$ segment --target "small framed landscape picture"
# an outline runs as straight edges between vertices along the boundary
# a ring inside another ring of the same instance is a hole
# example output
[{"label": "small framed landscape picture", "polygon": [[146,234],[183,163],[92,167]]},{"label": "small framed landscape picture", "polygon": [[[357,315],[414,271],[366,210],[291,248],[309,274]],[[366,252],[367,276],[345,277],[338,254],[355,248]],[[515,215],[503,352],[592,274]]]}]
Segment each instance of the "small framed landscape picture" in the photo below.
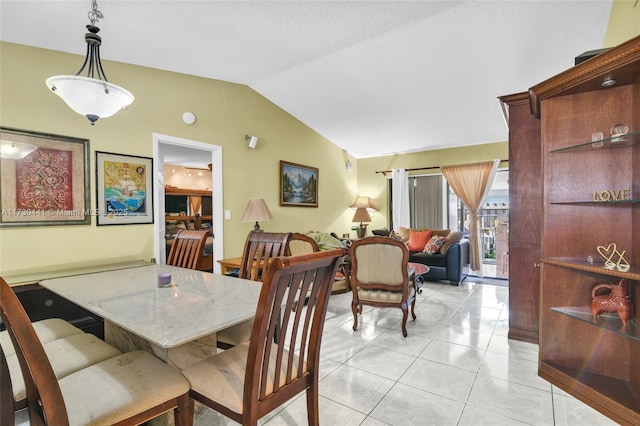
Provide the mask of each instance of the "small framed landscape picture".
[{"label": "small framed landscape picture", "polygon": [[310,207],[318,207],[318,190],[319,172],[318,168],[292,163],[284,161],[280,161],[280,206],[287,206]]},{"label": "small framed landscape picture", "polygon": [[97,206],[96,211],[97,225],[153,224],[152,179],[152,159],[150,158],[96,151],[96,196]]}]

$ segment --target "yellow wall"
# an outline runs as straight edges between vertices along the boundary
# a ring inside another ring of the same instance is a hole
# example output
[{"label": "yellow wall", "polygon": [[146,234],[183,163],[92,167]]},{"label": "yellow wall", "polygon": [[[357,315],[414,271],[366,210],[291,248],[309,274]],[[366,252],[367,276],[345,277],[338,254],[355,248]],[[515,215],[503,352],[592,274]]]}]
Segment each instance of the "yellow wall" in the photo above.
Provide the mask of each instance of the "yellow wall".
[{"label": "yellow wall", "polygon": [[[358,191],[360,196],[368,196],[373,198],[379,211],[372,216],[373,221],[368,228],[373,229],[388,227],[388,179],[391,173],[384,175],[376,171],[388,171],[395,168],[417,168],[430,167],[486,161],[497,159],[508,160],[508,142],[495,143],[414,153],[364,159],[358,160]],[[440,173],[439,169],[433,170],[420,170],[410,173],[410,175]],[[506,167],[508,163],[502,163],[500,167]]]},{"label": "yellow wall", "polygon": [[[246,86],[108,61],[103,62],[109,80],[130,90],[137,97],[127,111],[122,111],[91,126],[87,119],[75,113],[45,87],[45,79],[52,75],[74,73],[81,65],[83,57],[3,42],[0,46],[0,126],[90,139],[91,207],[95,208],[95,177],[94,160],[95,150],[152,157],[152,132],[223,146],[224,209],[232,210],[232,220],[224,222],[225,257],[237,256],[241,253],[245,237],[253,225],[239,220],[249,197],[260,196],[266,200],[274,216],[274,221],[262,223],[263,229],[271,231],[307,231],[313,228],[324,231],[347,232],[351,225],[348,207],[356,197],[357,166],[349,173],[345,166],[346,159],[357,162],[336,146]],[[155,254],[153,225],[97,226],[93,217],[91,225],[0,228],[0,273],[4,275],[130,260],[149,259]],[[279,207],[279,160],[319,167],[319,208]],[[189,127],[182,122],[182,113],[190,110],[197,115],[197,122]],[[259,142],[256,150],[246,147],[245,134],[258,135]]]},{"label": "yellow wall", "polygon": [[609,23],[603,45],[603,47],[613,47],[636,36],[640,35],[640,3],[636,0],[615,0],[612,5],[611,13],[609,19]]}]

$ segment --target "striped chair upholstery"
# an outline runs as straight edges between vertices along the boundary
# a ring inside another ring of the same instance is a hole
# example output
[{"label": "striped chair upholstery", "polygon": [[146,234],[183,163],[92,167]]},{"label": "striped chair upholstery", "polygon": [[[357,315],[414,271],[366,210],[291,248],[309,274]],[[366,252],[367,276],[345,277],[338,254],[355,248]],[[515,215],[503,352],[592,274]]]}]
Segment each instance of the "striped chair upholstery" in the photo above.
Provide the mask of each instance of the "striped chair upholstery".
[{"label": "striped chair upholstery", "polygon": [[374,236],[355,241],[350,247],[352,298],[352,309],[354,317],[353,331],[357,330],[358,322],[358,314],[362,314],[363,305],[385,308],[400,308],[403,314],[402,327],[403,336],[407,336],[406,326],[408,314],[408,305],[411,304],[411,314],[415,321],[416,317],[414,310],[415,306],[416,287],[415,276],[410,272],[408,267],[409,251],[403,242],[388,237]]}]

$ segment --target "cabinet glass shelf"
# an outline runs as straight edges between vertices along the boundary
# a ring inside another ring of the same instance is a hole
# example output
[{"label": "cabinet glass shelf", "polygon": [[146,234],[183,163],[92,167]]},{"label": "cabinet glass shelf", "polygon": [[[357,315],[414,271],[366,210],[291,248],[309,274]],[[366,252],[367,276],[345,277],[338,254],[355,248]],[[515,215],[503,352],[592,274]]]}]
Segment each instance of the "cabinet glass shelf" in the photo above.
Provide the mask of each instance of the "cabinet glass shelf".
[{"label": "cabinet glass shelf", "polygon": [[578,306],[576,307],[552,307],[551,310],[591,324],[598,327],[606,329],[631,338],[640,341],[640,329],[637,325],[635,319],[630,320],[625,326],[615,313],[604,313],[595,318],[592,314],[590,307],[582,306]]},{"label": "cabinet glass shelf", "polygon": [[631,280],[640,281],[640,267],[632,265],[629,269],[623,271],[615,268],[611,269],[604,266],[604,262],[597,261],[591,264],[585,261],[572,259],[560,258],[546,258],[541,260],[544,263],[571,269],[595,273],[602,275],[609,276]]},{"label": "cabinet glass shelf", "polygon": [[626,135],[607,138],[597,141],[591,141],[567,147],[551,150],[552,153],[566,152],[587,151],[608,149],[633,146],[640,143],[640,131],[627,133]]}]

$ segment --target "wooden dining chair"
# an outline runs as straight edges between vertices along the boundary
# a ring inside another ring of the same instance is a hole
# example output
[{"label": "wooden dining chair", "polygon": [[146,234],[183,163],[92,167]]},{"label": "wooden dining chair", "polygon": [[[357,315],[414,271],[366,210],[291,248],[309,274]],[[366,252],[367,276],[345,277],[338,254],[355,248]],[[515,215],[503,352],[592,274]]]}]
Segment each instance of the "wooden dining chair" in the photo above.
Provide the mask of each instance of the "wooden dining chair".
[{"label": "wooden dining chair", "polygon": [[180,230],[176,235],[171,247],[166,263],[173,266],[192,269],[197,269],[199,261],[202,255],[204,246],[209,233],[205,230]]},{"label": "wooden dining chair", "polygon": [[[332,282],[340,259],[347,254],[346,248],[291,257],[276,257],[268,266],[265,272],[250,341],[191,365],[181,372],[191,383],[190,397],[243,425],[256,425],[259,419],[301,392],[306,391],[308,425],[319,425],[318,398],[319,366],[320,350],[324,324]],[[294,309],[301,298],[309,293],[309,303],[302,309]]]},{"label": "wooden dining chair", "polygon": [[[193,406],[189,398],[189,382],[178,372],[147,352],[137,351],[121,354],[71,374],[58,380],[41,343],[21,303],[4,279],[0,278],[0,316],[8,332],[21,368],[26,387],[29,421],[32,426],[48,425],[52,426],[87,425],[139,424],[173,410],[176,425],[193,425]],[[10,380],[5,380],[7,371],[4,351],[0,351],[0,368],[3,378],[0,382],[0,393],[3,399],[2,406],[9,405],[5,398],[13,393]],[[6,418],[3,412],[3,423]]]},{"label": "wooden dining chair", "polygon": [[251,231],[248,235],[245,244],[241,261],[241,265],[238,277],[260,282],[262,276],[262,272],[266,271],[266,267],[276,256],[286,256],[287,252],[288,243],[292,235],[291,233],[275,233],[259,231]]},{"label": "wooden dining chair", "polygon": [[357,240],[350,245],[350,259],[352,294],[352,308],[354,319],[353,330],[357,331],[358,321],[358,314],[362,313],[363,305],[385,308],[391,307],[401,309],[403,315],[402,326],[403,337],[407,336],[406,326],[408,314],[408,305],[411,304],[412,319],[417,319],[414,310],[417,290],[414,274],[409,271],[408,266],[409,252],[404,242],[387,237],[373,236]]},{"label": "wooden dining chair", "polygon": [[[239,274],[239,278],[249,279],[255,281],[261,281],[263,271],[266,271],[266,267],[276,256],[286,256],[288,248],[288,243],[292,235],[291,233],[274,233],[258,231],[252,231],[248,234],[244,247]],[[251,332],[253,325],[253,317],[229,328],[219,331],[217,335],[217,347],[223,349],[227,349],[248,341],[251,336]]]}]

